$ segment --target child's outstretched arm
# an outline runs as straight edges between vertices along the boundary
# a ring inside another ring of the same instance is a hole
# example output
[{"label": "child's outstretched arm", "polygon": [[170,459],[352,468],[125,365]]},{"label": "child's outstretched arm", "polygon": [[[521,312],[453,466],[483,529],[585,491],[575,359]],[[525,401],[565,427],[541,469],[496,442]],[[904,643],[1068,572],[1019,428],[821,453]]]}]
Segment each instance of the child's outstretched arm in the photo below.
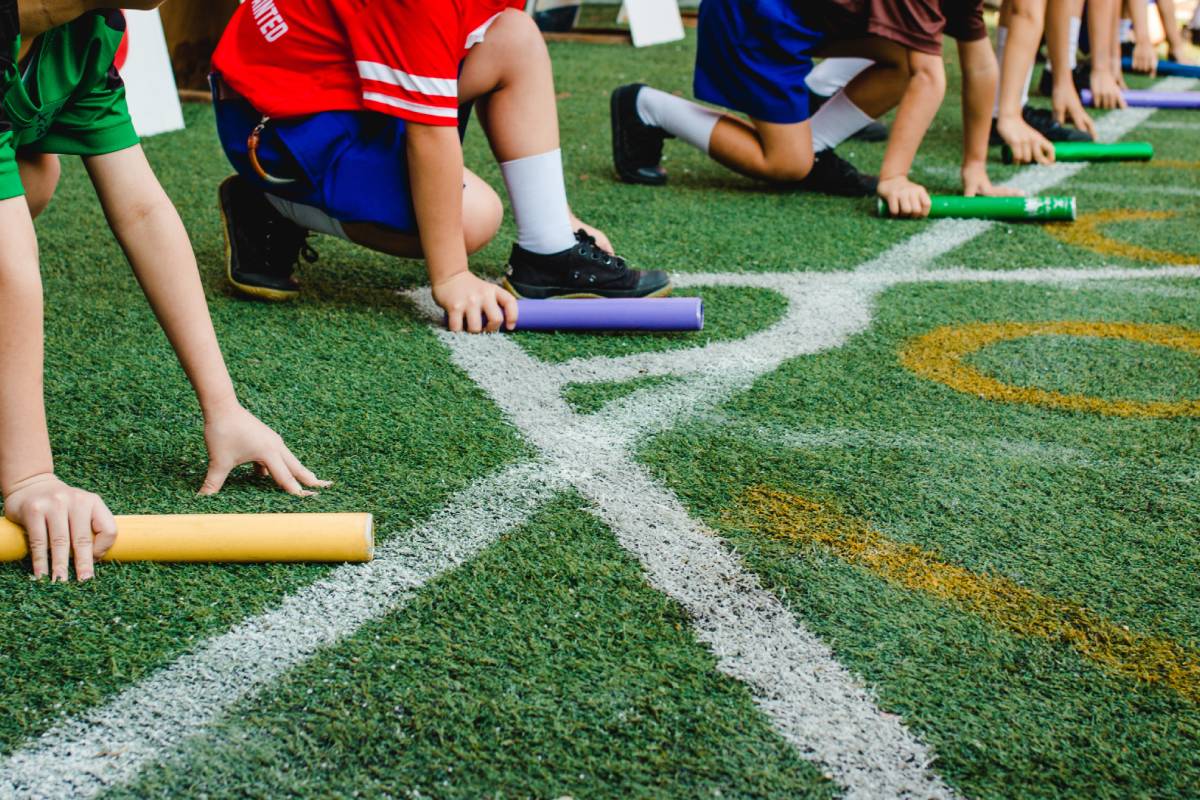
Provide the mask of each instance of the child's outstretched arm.
[{"label": "child's outstretched arm", "polygon": [[993,186],[987,172],[987,162],[991,115],[998,80],[999,70],[990,41],[986,37],[972,41],[958,41],[958,48],[962,73],[963,157],[961,174],[964,196],[1017,196],[1023,193],[1014,188]]},{"label": "child's outstretched arm", "polygon": [[1051,142],[1025,122],[1022,113],[1022,96],[1027,79],[1033,69],[1037,50],[1041,41],[1044,25],[1046,0],[1011,0],[1011,12],[1008,25],[1008,38],[1000,68],[1000,91],[996,129],[1003,140],[1012,149],[1014,162],[1019,164],[1035,162],[1047,164],[1054,162],[1054,149]]},{"label": "child's outstretched arm", "polygon": [[1046,21],[1046,36],[1049,59],[1053,76],[1052,105],[1055,120],[1061,124],[1067,122],[1095,139],[1096,133],[1094,121],[1084,108],[1074,82],[1071,66],[1072,52],[1071,29],[1076,0],[1049,0]]},{"label": "child's outstretched arm", "polygon": [[104,554],[116,538],[116,524],[112,515],[99,496],[72,487],[55,478],[43,397],[43,303],[35,232],[24,196],[0,201],[0,307],[0,490],[3,494],[5,516],[26,529],[35,578],[51,574],[54,581],[66,581],[73,549],[77,579],[83,581],[93,577],[93,558]]},{"label": "child's outstretched arm", "polygon": [[928,215],[931,205],[928,193],[923,187],[909,180],[908,175],[918,149],[943,100],[946,84],[944,63],[941,57],[909,49],[907,53],[910,78],[900,103],[888,142],[880,175],[878,194],[888,204],[890,215],[923,217]]},{"label": "child's outstretched arm", "polygon": [[200,493],[213,495],[221,488],[229,472],[241,464],[254,462],[261,473],[268,473],[281,488],[297,496],[312,494],[302,487],[324,487],[330,484],[315,477],[287,448],[280,436],[240,406],[217,342],[190,242],[177,212],[154,175],[139,145],[117,152],[85,159],[87,168],[112,229],[125,252],[137,278],[195,390],[205,417],[205,438],[211,460]]},{"label": "child's outstretched arm", "polygon": [[1093,96],[1093,104],[1096,108],[1107,109],[1123,108],[1127,105],[1122,95],[1119,80],[1119,54],[1117,46],[1117,25],[1119,16],[1120,0],[1088,0],[1088,12],[1089,40],[1092,53],[1092,61],[1090,75],[1090,86]]},{"label": "child's outstretched arm", "polygon": [[1134,71],[1155,76],[1157,71],[1157,55],[1150,35],[1148,15],[1148,3],[1143,0],[1126,0],[1125,4],[1132,22],[1135,41],[1132,57],[1132,66]]},{"label": "child's outstretched arm", "polygon": [[509,329],[514,328],[517,317],[516,299],[502,288],[478,278],[469,271],[463,235],[462,197],[463,158],[457,128],[409,123],[406,147],[410,166],[411,187],[420,240],[430,277],[434,300],[447,312],[450,331],[493,332],[498,331],[502,318]]}]

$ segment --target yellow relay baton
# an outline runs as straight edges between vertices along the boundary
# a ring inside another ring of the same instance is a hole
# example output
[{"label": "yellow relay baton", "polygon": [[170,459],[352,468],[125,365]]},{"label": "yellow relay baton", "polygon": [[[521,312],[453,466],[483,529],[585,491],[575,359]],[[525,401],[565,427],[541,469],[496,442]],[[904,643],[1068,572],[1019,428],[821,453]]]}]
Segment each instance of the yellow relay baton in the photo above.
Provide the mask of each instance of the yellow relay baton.
[{"label": "yellow relay baton", "polygon": [[[151,515],[116,516],[118,535],[114,544],[101,560],[108,562],[156,561],[163,562],[261,563],[270,562],[366,562],[372,559],[374,550],[373,517],[370,513],[283,513],[279,514]],[[0,562],[18,561],[29,555],[24,529],[7,520],[0,520]]]}]

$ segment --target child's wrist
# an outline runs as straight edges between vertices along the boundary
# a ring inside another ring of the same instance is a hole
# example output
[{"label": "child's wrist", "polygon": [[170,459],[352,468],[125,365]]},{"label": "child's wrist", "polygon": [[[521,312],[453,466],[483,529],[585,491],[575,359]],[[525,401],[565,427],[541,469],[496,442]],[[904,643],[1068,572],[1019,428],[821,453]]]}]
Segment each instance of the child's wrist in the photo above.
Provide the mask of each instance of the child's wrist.
[{"label": "child's wrist", "polygon": [[201,407],[203,415],[206,421],[224,415],[241,408],[240,402],[231,388],[229,391],[210,398],[201,398]]},{"label": "child's wrist", "polygon": [[53,464],[49,468],[32,474],[14,481],[10,484],[6,483],[0,490],[0,494],[6,499],[12,495],[12,494],[39,483],[54,480],[58,480],[53,471]]}]

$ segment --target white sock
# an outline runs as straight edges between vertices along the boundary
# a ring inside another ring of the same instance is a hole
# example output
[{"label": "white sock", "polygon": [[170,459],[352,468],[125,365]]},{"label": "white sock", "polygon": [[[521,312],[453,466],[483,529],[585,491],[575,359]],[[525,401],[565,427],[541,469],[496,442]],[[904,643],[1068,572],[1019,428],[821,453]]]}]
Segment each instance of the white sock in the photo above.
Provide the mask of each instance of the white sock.
[{"label": "white sock", "polygon": [[811,128],[814,154],[835,147],[872,122],[873,118],[857,107],[844,91],[839,91],[824,104],[811,119]]},{"label": "white sock", "polygon": [[846,86],[860,73],[874,63],[871,59],[838,57],[824,59],[814,67],[805,80],[806,85],[812,92],[825,97],[831,97]]},{"label": "white sock", "polygon": [[269,193],[264,193],[269,203],[285,218],[308,230],[318,233],[334,236],[349,241],[341,223],[318,208],[286,200]]},{"label": "white sock", "polygon": [[549,152],[501,163],[500,167],[512,206],[518,234],[518,245],[531,253],[548,254],[560,252],[574,246],[576,240],[572,230],[563,174],[561,150],[557,149]]},{"label": "white sock", "polygon": [[638,94],[636,105],[639,118],[646,124],[659,127],[707,154],[712,132],[721,116],[720,112],[693,102],[650,87],[643,87]]},{"label": "white sock", "polygon": [[[996,51],[997,59],[1002,71],[1004,54],[1008,36],[1008,29],[1004,26],[998,26],[997,31]],[[1025,78],[1021,99],[1021,109],[1028,105],[1030,87],[1033,75],[1032,65]],[[1000,86],[998,83],[992,118],[998,118],[1000,102]]]}]

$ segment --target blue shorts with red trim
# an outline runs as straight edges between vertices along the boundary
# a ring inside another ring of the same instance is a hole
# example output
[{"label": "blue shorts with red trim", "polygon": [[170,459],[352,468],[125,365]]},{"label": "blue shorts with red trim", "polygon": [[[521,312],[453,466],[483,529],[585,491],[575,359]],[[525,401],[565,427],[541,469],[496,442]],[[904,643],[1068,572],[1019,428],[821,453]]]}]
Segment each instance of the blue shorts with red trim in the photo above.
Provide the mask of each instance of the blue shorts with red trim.
[{"label": "blue shorts with red trim", "polygon": [[[341,223],[370,223],[404,233],[416,233],[417,227],[410,187],[406,145],[406,121],[376,112],[328,111],[302,117],[271,120],[262,133],[257,152],[259,163],[270,176],[295,181],[282,185],[265,181],[250,164],[247,140],[263,116],[244,99],[233,97],[222,98],[217,88],[219,77],[214,75],[214,103],[218,134],[224,151],[237,173],[268,193],[319,209]],[[471,107],[460,108],[460,136],[464,134]]]},{"label": "blue shorts with red trim", "polygon": [[744,113],[755,119],[773,123],[787,124],[801,122],[810,118],[809,99],[805,79],[813,67],[813,54],[828,40],[828,33],[804,17],[797,9],[805,4],[791,0],[704,0],[699,11],[697,57],[694,78],[694,93],[698,99]]}]

